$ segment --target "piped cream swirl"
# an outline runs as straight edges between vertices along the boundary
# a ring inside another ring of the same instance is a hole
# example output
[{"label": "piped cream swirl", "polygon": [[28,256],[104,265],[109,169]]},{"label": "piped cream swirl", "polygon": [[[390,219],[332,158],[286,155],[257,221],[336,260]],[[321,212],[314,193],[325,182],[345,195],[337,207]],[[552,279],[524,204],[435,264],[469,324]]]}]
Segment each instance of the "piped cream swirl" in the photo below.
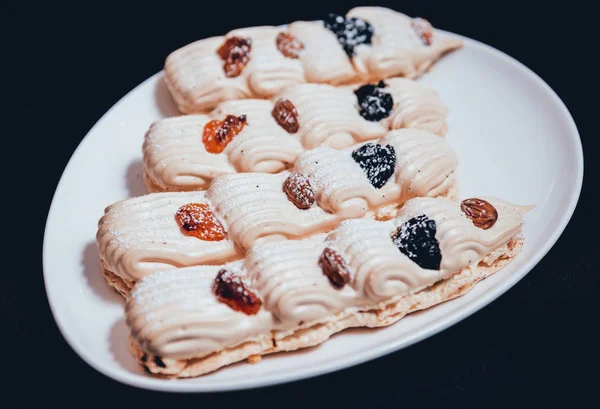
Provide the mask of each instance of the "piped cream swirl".
[{"label": "piped cream swirl", "polygon": [[215,211],[224,221],[231,239],[241,248],[246,250],[259,239],[280,240],[306,237],[326,230],[334,226],[341,220],[339,216],[326,213],[323,209],[316,206],[306,210],[299,209],[287,199],[282,187],[286,175],[250,174],[226,175],[215,180],[206,194],[207,199],[211,202]]},{"label": "piped cream swirl", "polygon": [[523,206],[516,206],[500,199],[495,198],[481,197],[496,208],[499,217],[492,228],[486,230],[476,227],[470,219],[462,212],[458,203],[446,199],[416,198],[408,202],[401,210],[396,220],[396,226],[413,217],[423,214],[436,221],[437,230],[436,237],[440,243],[440,248],[442,255],[440,274],[441,279],[448,278],[458,270],[479,261],[487,254],[506,243],[520,232],[524,214],[531,208]]},{"label": "piped cream swirl", "polygon": [[[418,198],[409,201],[396,219],[383,222],[371,220],[347,220],[327,236],[323,235],[307,240],[257,244],[249,252],[245,260],[221,266],[187,268],[149,276],[139,282],[127,303],[126,316],[133,336],[148,352],[169,358],[187,358],[200,357],[264,335],[277,338],[279,334],[333,320],[340,315],[349,315],[416,292],[477,263],[487,255],[501,248],[520,233],[523,216],[528,208],[513,205],[495,198],[485,198],[497,208],[499,217],[495,225],[488,230],[478,228],[461,212],[459,203],[444,199]],[[435,221],[442,260],[441,270],[423,269],[398,250],[390,237],[406,220],[422,214]],[[210,283],[222,267],[242,276],[263,303],[258,315],[250,316],[233,310],[217,300],[210,290]],[[342,290],[334,288],[324,275],[317,261],[325,245],[337,251],[349,265],[351,280]]]},{"label": "piped cream swirl", "polygon": [[277,49],[276,40],[278,34],[286,30],[278,27],[263,26],[235,30],[227,34],[227,38],[234,36],[252,39],[252,48],[248,65],[244,68],[241,75],[245,77],[248,86],[253,96],[259,98],[270,98],[285,87],[293,84],[305,82],[303,66],[299,59],[287,58]]},{"label": "piped cream swirl", "polygon": [[[205,190],[215,176],[240,172],[257,172],[276,173],[288,168],[304,150],[325,146],[342,149],[364,141],[380,138],[390,129],[409,128],[428,130],[439,135],[445,135],[447,110],[435,91],[406,79],[395,78],[386,81],[386,91],[393,95],[394,107],[390,116],[378,122],[370,122],[360,116],[356,97],[353,92],[360,86],[337,87],[321,84],[303,84],[286,88],[272,101],[250,99],[224,102],[208,115],[191,115],[161,120],[153,124],[147,133],[143,147],[144,164],[148,187],[153,191]],[[202,141],[203,129],[207,122],[214,119],[222,120],[228,115],[247,115],[247,125],[236,135],[221,154],[207,153]],[[296,134],[288,134],[272,117],[274,102],[280,98],[286,98],[294,104],[299,114],[300,127]]]},{"label": "piped cream swirl", "polygon": [[247,125],[232,140],[224,150],[226,156],[222,159],[229,162],[238,172],[254,172],[277,173],[287,168],[303,150],[301,145],[295,136],[285,131],[272,117],[273,104],[269,101],[263,100],[242,100],[238,101],[229,101],[222,104],[210,114],[212,118],[223,118],[231,114],[236,116],[247,115]]},{"label": "piped cream swirl", "polygon": [[347,294],[332,287],[327,278],[323,274],[318,262],[318,256],[324,248],[323,236],[319,236],[312,239],[297,241],[287,241],[276,244],[257,245],[247,254],[244,264],[247,276],[253,288],[260,294],[264,296],[263,301],[265,309],[272,312],[276,320],[284,326],[299,325],[313,321],[341,310],[348,301],[343,297]]},{"label": "piped cream swirl", "polygon": [[341,149],[362,141],[378,138],[387,132],[383,123],[368,121],[361,117],[358,110],[357,99],[353,92],[354,87],[335,87],[325,84],[306,84],[301,86],[291,87],[282,92],[281,96],[291,101],[298,111],[300,127],[298,135],[304,148],[311,149],[321,146],[329,146],[337,149]]},{"label": "piped cream swirl", "polygon": [[184,268],[150,276],[138,283],[132,293],[131,299],[137,301],[128,303],[126,309],[127,323],[133,336],[137,339],[143,349],[158,356],[181,359],[204,356],[222,348],[223,345],[233,346],[232,342],[250,339],[269,330],[272,325],[272,315],[264,309],[256,315],[250,316],[238,313],[215,299],[212,289],[217,266],[197,266]]},{"label": "piped cream swirl", "polygon": [[214,154],[207,152],[202,140],[203,127],[212,119],[206,115],[187,115],[160,120],[152,124],[146,135],[142,149],[146,176],[156,187],[152,189],[185,191],[192,190],[204,190],[208,188],[212,179],[220,175],[237,172],[235,168],[226,158],[224,154]]},{"label": "piped cream swirl", "polygon": [[[206,192],[156,193],[122,201],[108,207],[100,221],[97,235],[100,257],[109,271],[131,280],[136,280],[152,272],[165,270],[171,267],[181,267],[204,264],[218,264],[243,257],[243,253],[258,241],[276,241],[306,237],[329,230],[342,220],[341,216],[327,213],[317,206],[302,211],[289,201],[282,188],[286,174],[243,173],[218,177]],[[187,203],[206,203],[223,225],[228,237],[220,241],[207,241],[184,235],[175,219],[178,208]]]},{"label": "piped cream swirl", "polygon": [[[200,113],[209,111],[223,101],[247,98],[271,98],[287,86],[303,82],[341,84],[400,76],[415,77],[431,65],[444,53],[461,46],[461,40],[434,33],[431,45],[427,46],[423,44],[411,26],[411,18],[389,9],[377,7],[359,7],[350,11],[347,17],[359,17],[370,23],[374,30],[373,44],[356,46],[356,56],[349,58],[333,33],[325,27],[322,21],[294,22],[285,27],[262,26],[235,30],[224,36],[197,41],[170,53],[165,63],[165,80],[180,110],[185,113]],[[226,39],[235,35],[252,39],[252,47],[249,61],[238,77],[227,78],[223,71],[223,62],[216,51]],[[298,59],[286,58],[276,47],[277,34],[285,30],[304,44]]]},{"label": "piped cream swirl", "polygon": [[216,52],[225,40],[224,37],[213,37],[208,39],[196,41],[173,52],[167,57],[164,68],[165,81],[180,111],[186,113],[199,113],[206,112],[214,108],[222,101],[251,98],[252,94],[244,76],[240,76],[233,78],[226,77],[223,71],[223,61]]},{"label": "piped cream swirl", "polygon": [[101,260],[109,271],[131,280],[137,280],[153,272],[166,270],[170,268],[204,264],[218,264],[243,256],[230,240],[214,241],[204,241],[183,234],[176,222],[175,215],[180,206],[191,202],[208,204],[204,192],[181,192],[179,193],[156,193],[118,202],[106,208],[104,216],[100,219],[96,236]]},{"label": "piped cream swirl", "polygon": [[387,119],[383,121],[387,128],[393,130],[405,128],[418,129],[428,131],[441,136],[444,136],[447,130],[447,108],[440,98],[438,93],[434,89],[425,87],[417,82],[404,78],[392,78],[385,81],[387,87],[384,89],[392,95],[394,102],[394,108],[391,114]]},{"label": "piped cream swirl", "polygon": [[438,136],[425,131],[411,129],[392,131],[376,142],[384,146],[390,144],[394,149],[396,158],[395,173],[380,190],[373,187],[359,165],[352,157],[352,150],[337,151],[329,148],[319,148],[306,152],[297,159],[293,170],[308,177],[315,190],[315,197],[320,207],[330,212],[352,218],[363,217],[369,210],[391,205],[399,206],[410,198],[422,196],[448,196],[458,189],[454,173],[458,164],[456,155],[446,142]]},{"label": "piped cream swirl", "polygon": [[364,77],[372,79],[400,76],[414,78],[422,73],[446,52],[458,48],[463,44],[460,40],[446,36],[434,31],[430,45],[424,44],[415,31],[412,26],[413,19],[401,13],[382,7],[358,7],[349,11],[347,16],[360,18],[370,23],[374,28],[374,33],[371,45],[360,45],[355,48],[356,55],[353,59],[355,69]]},{"label": "piped cream swirl", "polygon": [[[191,192],[187,194],[151,195],[118,203],[108,208],[100,223],[98,235],[101,256],[110,271],[135,281],[147,273],[171,266],[185,266],[204,263],[214,264],[242,256],[235,248],[245,251],[259,240],[279,240],[303,238],[332,228],[344,219],[364,217],[384,207],[393,206],[392,212],[408,199],[417,196],[451,196],[456,190],[455,170],[457,163],[455,155],[442,138],[424,131],[414,130],[391,131],[378,143],[395,147],[396,169],[391,179],[380,189],[373,188],[364,172],[351,156],[352,150],[337,151],[330,148],[320,148],[307,152],[296,161],[293,171],[306,175],[311,182],[318,205],[306,210],[298,209],[285,195],[282,186],[289,172],[276,174],[256,173],[243,173],[225,174],[214,179],[206,194]],[[215,213],[223,222],[229,238],[224,242],[202,242],[197,239],[183,236],[174,222],[174,215],[180,205],[196,201],[209,204]],[[192,256],[177,257],[184,244],[193,247]],[[226,154],[242,150],[241,144],[226,148]],[[250,101],[235,101],[242,104]]]}]

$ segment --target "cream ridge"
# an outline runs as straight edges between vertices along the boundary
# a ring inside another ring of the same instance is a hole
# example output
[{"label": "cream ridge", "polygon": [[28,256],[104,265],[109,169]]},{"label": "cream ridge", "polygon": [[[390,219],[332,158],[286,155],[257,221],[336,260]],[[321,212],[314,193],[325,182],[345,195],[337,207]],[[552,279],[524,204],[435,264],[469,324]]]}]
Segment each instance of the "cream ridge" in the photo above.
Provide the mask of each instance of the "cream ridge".
[{"label": "cream ridge", "polygon": [[[393,78],[386,81],[383,90],[392,96],[394,104],[389,116],[379,121],[369,121],[360,116],[355,91],[360,85],[339,87],[323,84],[304,84],[286,88],[271,101],[253,99],[223,102],[208,115],[187,115],[159,120],[152,125],[146,134],[142,149],[146,184],[150,191],[176,191],[205,190],[216,176],[241,172],[256,172],[277,173],[291,167],[297,157],[304,151],[322,146],[343,149],[358,143],[383,137],[389,130],[407,128],[424,130],[441,136],[445,135],[447,127],[447,109],[437,92],[408,79]],[[203,142],[204,127],[210,120],[221,120],[228,115],[246,115],[247,123],[220,154],[208,152]],[[297,133],[290,134],[276,122],[272,114],[274,102],[284,97],[293,103],[298,112],[299,129]]]},{"label": "cream ridge", "polygon": [[[495,198],[484,198],[497,209],[498,219],[492,227],[486,230],[479,228],[461,211],[459,203],[444,198],[416,198],[408,201],[395,218],[387,221],[363,220],[346,220],[330,233],[319,235],[307,240],[291,240],[278,243],[260,243],[253,246],[243,260],[219,266],[202,266],[168,271],[148,276],[139,281],[127,302],[126,316],[133,338],[146,352],[166,358],[181,359],[198,358],[251,340],[270,332],[275,339],[294,330],[334,320],[336,314],[352,314],[421,290],[472,266],[520,234],[523,217],[529,207],[517,206]],[[440,270],[423,268],[400,251],[391,237],[406,221],[422,214],[435,222],[437,239],[441,253]],[[218,271],[225,268],[240,276],[262,301],[262,306],[255,316],[236,311],[218,300],[213,293],[212,284]],[[332,285],[319,264],[319,257],[326,246],[341,254],[349,267],[350,278],[346,286],[340,289]]]},{"label": "cream ridge", "polygon": [[[126,279],[135,281],[152,272],[170,268],[204,264],[219,264],[232,259],[239,259],[256,241],[300,239],[330,230],[346,218],[379,217],[378,210],[386,208],[390,218],[406,200],[416,196],[436,196],[453,197],[457,190],[455,172],[458,162],[454,153],[442,138],[424,131],[410,130],[392,131],[379,140],[379,144],[393,146],[395,153],[394,172],[380,189],[373,187],[362,168],[352,157],[352,150],[336,151],[329,148],[320,148],[307,152],[297,160],[293,170],[309,179],[317,203],[307,210],[298,209],[283,192],[283,183],[291,173],[287,171],[278,174],[246,173],[223,175],[214,179],[207,191],[199,192],[175,192],[157,193],[122,201],[108,207],[99,223],[97,238],[101,259],[107,270]],[[179,207],[189,203],[205,203],[222,223],[227,233],[227,239],[219,241],[205,241],[184,235],[174,217]]]},{"label": "cream ridge", "polygon": [[[334,33],[325,27],[322,21],[301,21],[278,27],[268,26],[239,29],[222,36],[196,41],[173,52],[167,57],[164,68],[166,83],[182,113],[202,113],[211,110],[223,101],[246,98],[271,98],[288,86],[301,83],[326,83],[337,85],[346,83],[384,79],[395,76],[416,77],[428,68],[445,53],[461,46],[461,41],[433,31],[429,45],[425,44],[413,27],[413,19],[401,13],[383,7],[359,7],[348,11],[347,18],[358,17],[368,22],[373,29],[372,43],[357,46],[353,58],[347,55]],[[226,40],[234,37],[250,39],[251,45],[248,63],[236,77],[226,77],[223,67],[224,62],[216,51]],[[277,37],[282,32],[290,34],[302,43],[303,47],[297,58],[289,58],[277,49]]]}]

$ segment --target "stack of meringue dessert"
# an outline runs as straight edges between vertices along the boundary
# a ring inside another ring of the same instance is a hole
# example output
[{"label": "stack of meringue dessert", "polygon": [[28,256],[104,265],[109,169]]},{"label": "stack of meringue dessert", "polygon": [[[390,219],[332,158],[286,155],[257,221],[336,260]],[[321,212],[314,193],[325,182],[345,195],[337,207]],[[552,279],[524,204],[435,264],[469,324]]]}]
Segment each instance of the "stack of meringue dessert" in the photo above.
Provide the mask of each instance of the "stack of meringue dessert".
[{"label": "stack of meringue dessert", "polygon": [[446,53],[461,47],[461,40],[436,32],[427,21],[379,7],[358,7],[343,16],[331,14],[323,21],[300,21],[284,26],[242,28],[221,36],[198,41],[173,52],[165,62],[164,79],[182,115],[151,123],[143,141],[144,181],[150,194],[109,205],[99,223],[97,237],[103,277],[126,301],[125,311],[132,351],[143,371],[162,378],[196,377],[242,360],[257,363],[262,355],[318,345],[345,328],[387,326],[407,315],[464,294],[478,282],[511,262],[521,249],[523,216],[529,208],[491,197],[459,198],[456,154],[444,139],[447,128],[447,108],[435,90],[413,81]]}]

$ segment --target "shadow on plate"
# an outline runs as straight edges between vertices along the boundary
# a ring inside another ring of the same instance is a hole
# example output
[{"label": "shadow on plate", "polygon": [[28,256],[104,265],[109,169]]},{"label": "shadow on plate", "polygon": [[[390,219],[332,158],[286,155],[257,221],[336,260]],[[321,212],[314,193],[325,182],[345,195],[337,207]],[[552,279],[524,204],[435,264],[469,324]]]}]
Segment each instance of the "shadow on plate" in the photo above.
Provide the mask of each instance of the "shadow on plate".
[{"label": "shadow on plate", "polygon": [[101,273],[100,262],[97,245],[95,241],[91,241],[85,246],[82,254],[81,263],[83,267],[83,273],[89,286],[92,288],[93,292],[103,300],[113,303],[122,303],[122,299],[106,282]]},{"label": "shadow on plate", "polygon": [[110,330],[109,339],[110,350],[115,359],[119,364],[122,367],[128,371],[128,372],[141,375],[142,373],[139,369],[131,351],[130,352],[129,332],[123,317],[113,324]]},{"label": "shadow on plate", "polygon": [[155,93],[155,102],[158,107],[159,111],[163,117],[171,117],[180,115],[175,102],[172,97],[169,91],[167,86],[163,75],[159,79],[156,84]]},{"label": "shadow on plate", "polygon": [[129,164],[126,173],[126,185],[128,192],[128,197],[135,197],[147,194],[148,192],[144,184],[143,177],[144,170],[143,163],[142,159],[138,159]]}]

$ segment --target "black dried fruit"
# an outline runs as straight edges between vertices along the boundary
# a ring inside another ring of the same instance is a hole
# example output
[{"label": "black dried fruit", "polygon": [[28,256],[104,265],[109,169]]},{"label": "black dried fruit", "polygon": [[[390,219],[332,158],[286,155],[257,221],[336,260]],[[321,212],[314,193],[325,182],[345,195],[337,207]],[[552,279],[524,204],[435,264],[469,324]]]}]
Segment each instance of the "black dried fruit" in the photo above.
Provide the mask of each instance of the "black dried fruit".
[{"label": "black dried fruit", "polygon": [[353,151],[352,157],[360,166],[366,174],[367,178],[374,187],[378,189],[385,185],[394,173],[396,161],[396,156],[394,147],[388,144],[384,146],[372,143],[367,143]]},{"label": "black dried fruit", "polygon": [[326,19],[324,20],[324,24],[327,29],[331,31],[335,34],[344,30],[345,22],[346,20],[344,16],[333,13],[329,13]]},{"label": "black dried fruit", "polygon": [[158,367],[162,368],[166,368],[166,366],[165,364],[160,357],[156,356],[154,358],[154,362]]},{"label": "black dried fruit", "polygon": [[343,16],[331,12],[324,21],[325,27],[334,33],[345,51],[349,57],[353,57],[355,54],[354,47],[355,47],[361,44],[372,44],[373,28],[367,21],[357,18],[351,18],[347,19]]},{"label": "black dried fruit", "polygon": [[441,254],[438,241],[435,237],[436,233],[436,222],[430,219],[424,214],[407,220],[391,237],[394,243],[402,253],[422,268],[432,270],[440,270]]},{"label": "black dried fruit", "polygon": [[386,85],[382,80],[376,85],[371,84],[363,85],[354,92],[357,98],[360,109],[359,112],[362,117],[370,121],[378,121],[389,116],[392,111],[394,103],[393,98],[391,94],[382,90]]}]

